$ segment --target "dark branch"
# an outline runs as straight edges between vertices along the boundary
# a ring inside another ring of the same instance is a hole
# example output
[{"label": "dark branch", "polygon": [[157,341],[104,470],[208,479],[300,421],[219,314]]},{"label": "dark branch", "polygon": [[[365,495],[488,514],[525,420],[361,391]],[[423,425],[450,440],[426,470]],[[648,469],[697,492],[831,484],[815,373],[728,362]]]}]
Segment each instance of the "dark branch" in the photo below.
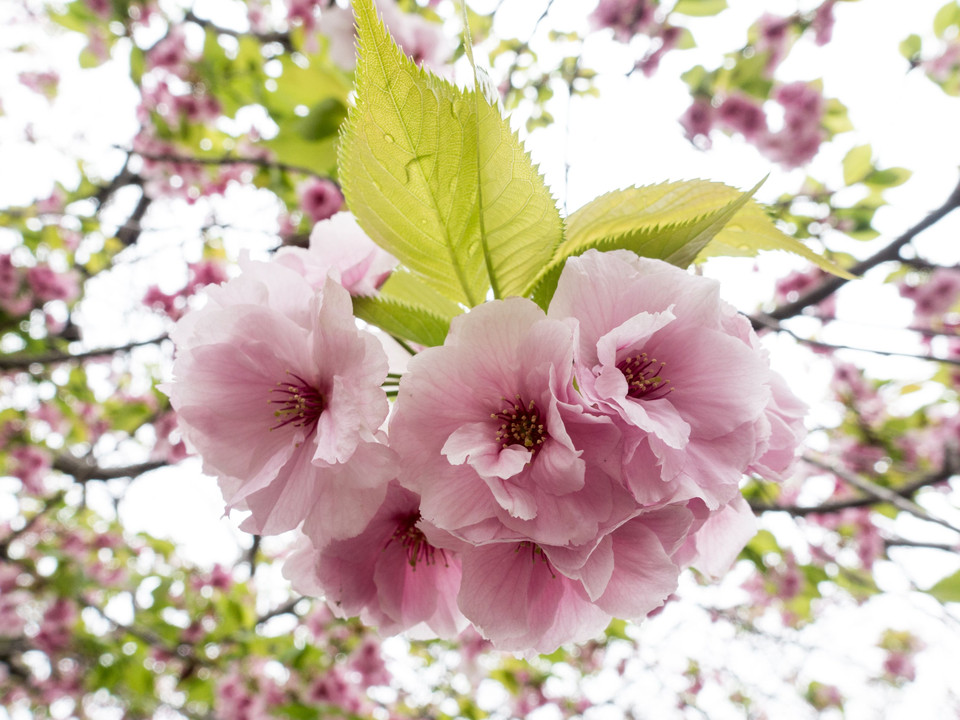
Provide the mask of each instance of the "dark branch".
[{"label": "dark branch", "polygon": [[26,533],[48,512],[60,503],[65,496],[65,492],[60,492],[55,495],[45,500],[43,507],[28,519],[25,523],[23,527],[13,531],[0,540],[0,558],[9,560],[8,550],[11,542],[20,536]]},{"label": "dark branch", "polygon": [[[887,356],[905,357],[960,366],[960,358],[945,358],[899,351],[894,351],[860,347],[842,344],[829,343],[804,337],[798,334],[767,314],[760,313],[749,316],[755,327],[759,324],[770,329],[788,334],[800,343],[819,349],[834,350],[849,350]],[[954,332],[949,336],[956,337]]]},{"label": "dark branch", "polygon": [[238,31],[220,26],[207,19],[198,17],[192,10],[188,10],[184,17],[185,21],[193,22],[203,28],[208,29],[218,34],[226,35],[237,38],[246,37],[251,37],[262,43],[271,43],[275,42],[281,44],[287,52],[293,52],[294,48],[291,39],[290,34],[286,32],[274,32],[260,33],[251,31],[245,32]]},{"label": "dark branch", "polygon": [[[850,273],[858,277],[879,264],[900,259],[900,251],[918,235],[938,222],[960,206],[960,183],[959,182],[946,201],[937,209],[930,213],[921,221],[906,231],[892,242],[872,256],[856,264],[848,269]],[[817,287],[803,294],[796,300],[777,307],[766,315],[776,320],[781,320],[798,315],[805,308],[815,305],[829,297],[848,281],[844,278],[829,275]],[[763,326],[763,321],[753,318],[754,326],[757,330]]]},{"label": "dark branch", "polygon": [[[749,504],[755,513],[770,512],[785,512],[796,517],[803,517],[809,515],[837,513],[847,509],[872,506],[885,501],[871,495],[867,495],[858,497],[824,503],[812,506],[782,505],[775,505],[752,502]],[[953,460],[948,460],[940,470],[923,476],[912,482],[897,488],[889,488],[892,492],[903,498],[912,498],[920,489],[947,481],[955,473]]]},{"label": "dark branch", "polygon": [[14,355],[6,357],[0,357],[0,371],[23,370],[35,364],[45,365],[105,356],[125,352],[137,347],[158,344],[167,338],[166,334],[151,339],[132,342],[122,346],[96,349],[77,353],[59,352],[52,352],[35,355]]},{"label": "dark branch", "polygon": [[905,539],[889,539],[884,540],[885,548],[898,547],[932,549],[941,550],[947,552],[960,552],[960,545],[949,545],[949,544],[907,540]]},{"label": "dark branch", "polygon": [[104,468],[85,460],[66,455],[61,455],[53,460],[52,468],[73,476],[78,482],[83,483],[90,480],[107,480],[123,478],[135,478],[147,472],[166,466],[167,462],[163,460],[158,460],[118,467]]},{"label": "dark branch", "polygon": [[260,625],[275,617],[287,614],[299,615],[295,610],[296,605],[305,598],[301,597],[295,597],[284,604],[258,617],[256,621],[255,625]]},{"label": "dark branch", "polygon": [[264,158],[244,157],[229,155],[202,157],[180,155],[169,153],[156,154],[129,150],[148,161],[216,166],[225,165],[248,165],[287,172],[309,175],[335,181],[331,178],[307,167],[274,161]]}]

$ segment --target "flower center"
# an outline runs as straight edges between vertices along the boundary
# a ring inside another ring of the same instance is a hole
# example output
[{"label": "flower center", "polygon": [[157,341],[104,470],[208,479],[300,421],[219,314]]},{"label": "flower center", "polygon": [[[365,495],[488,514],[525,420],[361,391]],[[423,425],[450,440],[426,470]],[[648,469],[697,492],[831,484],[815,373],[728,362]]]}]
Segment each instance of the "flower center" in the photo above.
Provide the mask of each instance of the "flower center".
[{"label": "flower center", "polygon": [[444,550],[435,548],[427,541],[422,531],[416,526],[422,516],[417,512],[400,519],[394,532],[384,545],[384,549],[394,541],[398,541],[405,550],[408,564],[414,569],[419,561],[429,565],[435,564],[435,555],[438,551],[446,566],[446,558]]},{"label": "flower center", "polygon": [[500,412],[491,414],[492,418],[500,420],[501,424],[497,432],[497,440],[503,448],[513,445],[520,445],[535,453],[546,438],[547,434],[540,411],[533,400],[525,406],[518,393],[514,403],[509,405]]},{"label": "flower center", "polygon": [[279,407],[273,413],[278,422],[270,429],[272,430],[289,425],[311,429],[315,426],[326,405],[323,395],[316,389],[299,376],[293,373],[288,373],[292,379],[285,382],[278,382],[277,387],[270,390],[277,395],[269,403]]},{"label": "flower center", "polygon": [[628,357],[616,365],[623,374],[628,384],[628,396],[638,399],[651,400],[663,398],[673,390],[670,381],[661,377],[661,373],[666,364],[648,356],[644,351],[637,355]]},{"label": "flower center", "polygon": [[553,578],[557,577],[548,558],[539,545],[530,541],[522,541],[516,547],[515,552],[519,553],[523,550],[528,549],[530,554],[531,562],[535,564],[538,560],[546,565]]}]

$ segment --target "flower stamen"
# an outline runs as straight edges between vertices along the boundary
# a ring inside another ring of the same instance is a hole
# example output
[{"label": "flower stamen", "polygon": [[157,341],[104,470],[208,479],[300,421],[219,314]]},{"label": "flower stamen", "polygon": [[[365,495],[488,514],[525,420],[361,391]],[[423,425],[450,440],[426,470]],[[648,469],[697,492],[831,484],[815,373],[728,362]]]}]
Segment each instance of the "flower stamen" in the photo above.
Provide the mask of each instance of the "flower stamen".
[{"label": "flower stamen", "polygon": [[395,540],[399,542],[405,550],[408,564],[415,570],[418,562],[422,562],[429,566],[435,563],[435,556],[438,550],[446,568],[447,562],[444,550],[436,548],[429,543],[423,533],[416,525],[422,517],[418,512],[399,519],[396,529],[384,546],[384,550]]},{"label": "flower stamen", "polygon": [[630,356],[617,364],[617,368],[623,373],[628,385],[628,396],[636,399],[653,400],[665,397],[674,389],[669,379],[664,379],[661,374],[667,362],[659,362],[654,358],[650,358],[644,351],[638,355]]},{"label": "flower stamen", "polygon": [[277,383],[277,387],[270,391],[280,396],[268,401],[271,404],[281,406],[273,412],[278,423],[269,429],[272,430],[289,425],[310,429],[314,428],[320,416],[326,407],[326,402],[324,397],[319,391],[298,375],[288,371],[292,380]]},{"label": "flower stamen", "polygon": [[538,559],[541,562],[546,564],[552,578],[556,578],[556,575],[549,560],[541,547],[537,544],[530,541],[522,541],[517,546],[515,552],[519,553],[523,548],[529,548],[530,554],[531,562],[536,563]]},{"label": "flower stamen", "polygon": [[531,400],[528,404],[524,404],[518,393],[514,402],[498,413],[492,413],[490,417],[500,420],[501,424],[497,432],[497,440],[503,448],[513,445],[520,445],[535,453],[547,438],[547,434],[540,411],[535,402]]}]

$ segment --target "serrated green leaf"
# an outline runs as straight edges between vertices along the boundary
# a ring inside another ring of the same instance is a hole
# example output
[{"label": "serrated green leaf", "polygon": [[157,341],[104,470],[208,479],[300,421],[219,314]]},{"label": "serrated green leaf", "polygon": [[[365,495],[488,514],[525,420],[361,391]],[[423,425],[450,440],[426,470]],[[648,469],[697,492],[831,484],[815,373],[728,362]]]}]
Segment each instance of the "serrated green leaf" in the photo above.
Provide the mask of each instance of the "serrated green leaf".
[{"label": "serrated green leaf", "polygon": [[589,249],[607,250],[626,249],[646,257],[658,258],[686,268],[713,238],[737,213],[759,186],[747,193],[741,193],[722,184],[703,181],[683,181],[615,191],[595,199],[568,218],[568,238],[539,277],[533,299],[544,308],[549,304],[566,260]]},{"label": "serrated green leaf", "polygon": [[478,71],[472,52],[472,44],[466,14],[464,20],[468,30],[463,44],[475,77],[474,108],[476,113],[478,190],[477,199],[481,244],[494,297],[527,295],[541,270],[551,259],[563,239],[563,225],[555,202],[517,136],[500,114],[497,104],[497,92],[487,76]]},{"label": "serrated green leaf", "polygon": [[861,181],[874,169],[872,162],[872,147],[868,144],[852,148],[845,156],[842,163],[844,179],[845,184],[849,186]]},{"label": "serrated green leaf", "polygon": [[926,592],[942,603],[953,602],[960,602],[960,570],[953,574],[942,579]]},{"label": "serrated green leaf", "polygon": [[525,294],[562,239],[562,222],[553,199],[518,139],[493,103],[479,90],[462,90],[420,68],[404,56],[383,27],[369,1],[355,3],[359,41],[356,106],[350,110],[341,145],[340,172],[347,201],[364,230],[430,288],[449,299],[469,308],[483,302],[490,287],[496,297]]},{"label": "serrated green leaf", "polygon": [[391,335],[427,346],[435,346],[442,345],[449,329],[449,319],[439,316],[420,306],[382,296],[354,298],[353,307],[354,315],[365,322],[375,325]]},{"label": "serrated green leaf", "polygon": [[726,0],[678,0],[673,9],[674,12],[691,16],[712,16],[719,13],[728,7]]},{"label": "serrated green leaf", "polygon": [[350,109],[342,137],[339,161],[341,181],[349,207],[366,233],[438,292],[469,307],[484,301],[487,285],[477,214],[476,117],[461,92],[412,63],[390,38],[369,0],[354,3],[358,32],[357,92],[356,105]]}]

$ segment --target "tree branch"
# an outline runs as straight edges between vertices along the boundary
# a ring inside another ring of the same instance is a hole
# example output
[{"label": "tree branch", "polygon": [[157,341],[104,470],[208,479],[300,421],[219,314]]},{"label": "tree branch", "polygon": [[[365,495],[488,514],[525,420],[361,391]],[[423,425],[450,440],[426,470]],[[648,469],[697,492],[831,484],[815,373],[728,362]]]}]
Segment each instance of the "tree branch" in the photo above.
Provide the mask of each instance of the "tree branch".
[{"label": "tree branch", "polygon": [[[796,517],[803,517],[808,515],[831,514],[854,508],[868,507],[885,501],[873,495],[864,496],[829,502],[811,506],[783,505],[773,505],[750,502],[751,509],[756,513],[771,512],[785,512]],[[956,462],[952,457],[947,459],[938,471],[925,475],[912,482],[897,488],[887,489],[892,493],[902,498],[910,498],[920,489],[947,481],[954,474]],[[827,466],[829,472],[835,472],[833,466]]]},{"label": "tree branch", "polygon": [[12,541],[26,533],[47,513],[64,499],[65,493],[61,491],[55,495],[45,500],[43,507],[32,515],[21,528],[13,531],[0,540],[0,559],[9,560],[8,550]]},{"label": "tree branch", "polygon": [[271,43],[275,42],[281,44],[287,52],[293,52],[294,50],[290,34],[286,32],[272,32],[260,33],[252,31],[242,32],[220,26],[209,20],[197,16],[192,9],[186,12],[183,20],[195,23],[204,29],[208,29],[218,34],[226,35],[237,38],[246,37],[251,37],[262,43]]},{"label": "tree branch", "polygon": [[216,166],[221,165],[248,165],[314,176],[336,182],[331,178],[307,167],[269,160],[265,158],[247,157],[228,155],[200,157],[180,155],[169,153],[156,154],[132,150],[128,150],[144,159],[158,162],[162,162]]},{"label": "tree branch", "polygon": [[287,614],[293,614],[299,616],[295,611],[295,607],[304,597],[295,597],[282,605],[258,617],[255,623],[256,626],[260,625],[275,617]]},{"label": "tree branch", "polygon": [[[804,337],[791,330],[774,318],[762,312],[758,312],[749,317],[756,328],[758,324],[775,331],[785,333],[801,343],[818,349],[837,350],[849,350],[887,356],[905,357],[960,366],[960,358],[943,358],[900,351],[891,351],[824,342]],[[950,335],[956,338],[956,333]]]},{"label": "tree branch", "polygon": [[52,352],[35,355],[14,355],[0,358],[0,371],[7,371],[28,369],[31,365],[38,364],[44,365],[105,356],[128,351],[136,347],[158,344],[167,338],[167,334],[156,337],[148,340],[136,341],[120,346],[95,349],[78,353],[58,352]]},{"label": "tree branch", "polygon": [[52,465],[54,469],[73,476],[80,484],[90,480],[107,480],[123,478],[135,478],[145,473],[169,465],[165,460],[159,460],[111,468],[104,468],[85,460],[66,455],[60,455],[54,459]]},{"label": "tree branch", "polygon": [[[901,249],[908,244],[919,234],[935,224],[960,206],[960,181],[948,198],[940,207],[930,213],[921,221],[906,231],[885,247],[873,255],[848,269],[850,273],[858,277],[883,262],[899,260]],[[781,305],[767,314],[771,319],[782,320],[797,315],[805,308],[819,303],[835,292],[848,281],[842,277],[828,276],[817,287],[801,295],[797,300]],[[763,326],[762,322],[756,318],[752,318],[756,330]]]}]

